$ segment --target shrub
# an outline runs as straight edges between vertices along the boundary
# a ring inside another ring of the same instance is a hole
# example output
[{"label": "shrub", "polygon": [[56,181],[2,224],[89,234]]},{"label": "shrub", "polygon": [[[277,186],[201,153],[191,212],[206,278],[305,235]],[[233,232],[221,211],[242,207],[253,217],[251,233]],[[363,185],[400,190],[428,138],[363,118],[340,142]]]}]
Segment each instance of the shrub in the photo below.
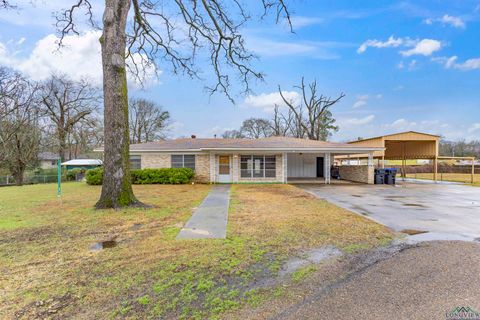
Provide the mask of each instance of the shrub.
[{"label": "shrub", "polygon": [[103,168],[96,168],[94,169],[90,169],[86,171],[86,180],[87,184],[92,185],[101,185],[103,181]]},{"label": "shrub", "polygon": [[161,168],[159,169],[147,169],[133,170],[131,171],[132,181],[133,184],[184,184],[190,182],[194,176],[194,171],[188,168]]},{"label": "shrub", "polygon": [[[158,169],[145,169],[131,170],[131,179],[133,184],[185,184],[191,182],[194,176],[194,170],[187,168],[162,168]],[[103,181],[103,168],[97,168],[95,169],[91,169],[86,172],[86,180],[88,185],[101,185]]]},{"label": "shrub", "polygon": [[67,181],[75,181],[76,179],[77,174],[79,174],[83,172],[83,170],[78,168],[77,168],[66,171],[66,175]]}]

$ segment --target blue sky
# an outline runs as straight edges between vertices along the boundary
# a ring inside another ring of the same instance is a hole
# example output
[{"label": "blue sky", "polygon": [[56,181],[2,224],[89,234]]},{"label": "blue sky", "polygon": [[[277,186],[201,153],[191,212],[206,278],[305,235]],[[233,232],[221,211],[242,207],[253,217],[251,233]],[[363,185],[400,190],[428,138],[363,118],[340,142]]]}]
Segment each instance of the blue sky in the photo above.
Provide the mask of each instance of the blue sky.
[{"label": "blue sky", "polygon": [[[170,111],[174,120],[170,133],[171,137],[194,135],[209,137],[229,129],[238,128],[243,120],[250,117],[270,117],[272,104],[279,101],[277,90],[278,84],[294,99],[299,98],[294,88],[304,76],[307,82],[316,79],[323,94],[335,96],[344,91],[346,96],[332,111],[341,128],[330,140],[340,141],[406,130],[416,130],[442,135],[449,139],[480,139],[480,1],[461,0],[441,1],[325,1],[301,0],[290,1],[295,33],[291,33],[284,24],[275,25],[272,17],[260,22],[251,21],[243,29],[247,45],[260,58],[252,65],[266,74],[265,82],[254,82],[254,92],[248,97],[237,95],[235,106],[220,94],[210,97],[205,91],[204,86],[211,76],[208,65],[201,65],[204,81],[199,81],[172,74],[166,65],[159,64],[160,77],[150,81],[142,91],[132,82],[130,94],[152,99]],[[97,84],[101,76],[98,33],[85,29],[81,36],[69,38],[68,46],[60,53],[55,52],[55,30],[51,13],[62,8],[67,1],[53,0],[37,0],[33,7],[25,0],[20,11],[0,12],[0,63],[17,69],[36,79],[42,79],[50,72],[59,70],[73,77],[88,76]],[[101,1],[96,1],[95,9],[101,16]],[[248,7],[254,10],[257,2],[252,0]]]}]

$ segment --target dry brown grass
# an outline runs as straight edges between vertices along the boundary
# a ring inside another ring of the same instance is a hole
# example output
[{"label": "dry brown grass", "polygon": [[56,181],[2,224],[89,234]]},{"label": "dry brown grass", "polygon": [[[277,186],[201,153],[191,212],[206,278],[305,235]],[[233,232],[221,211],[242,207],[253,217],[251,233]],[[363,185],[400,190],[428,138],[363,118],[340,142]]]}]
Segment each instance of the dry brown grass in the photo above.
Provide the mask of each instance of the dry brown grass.
[{"label": "dry brown grass", "polygon": [[[446,181],[461,182],[470,184],[471,182],[471,174],[463,173],[438,173],[437,179],[441,181]],[[418,173],[416,174],[407,174],[407,177],[410,178],[422,179],[433,180],[433,173]],[[480,174],[475,174],[474,177],[474,181],[473,185],[480,186]]]},{"label": "dry brown grass", "polygon": [[259,241],[271,244],[288,251],[316,247],[327,244],[343,247],[356,243],[377,244],[378,240],[391,236],[390,232],[383,226],[322,200],[320,200],[300,189],[290,185],[235,185],[233,189],[232,203],[233,204],[230,227],[231,232],[246,237],[253,237]]}]

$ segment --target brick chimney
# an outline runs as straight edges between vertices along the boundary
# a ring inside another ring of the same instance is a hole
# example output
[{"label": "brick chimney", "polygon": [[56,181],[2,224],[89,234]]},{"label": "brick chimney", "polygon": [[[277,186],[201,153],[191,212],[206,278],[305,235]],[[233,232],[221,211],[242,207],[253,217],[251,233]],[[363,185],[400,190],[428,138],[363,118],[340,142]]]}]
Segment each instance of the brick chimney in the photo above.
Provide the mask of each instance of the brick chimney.
[{"label": "brick chimney", "polygon": [[193,135],[192,133],[191,137],[192,139],[196,139],[196,135]]}]

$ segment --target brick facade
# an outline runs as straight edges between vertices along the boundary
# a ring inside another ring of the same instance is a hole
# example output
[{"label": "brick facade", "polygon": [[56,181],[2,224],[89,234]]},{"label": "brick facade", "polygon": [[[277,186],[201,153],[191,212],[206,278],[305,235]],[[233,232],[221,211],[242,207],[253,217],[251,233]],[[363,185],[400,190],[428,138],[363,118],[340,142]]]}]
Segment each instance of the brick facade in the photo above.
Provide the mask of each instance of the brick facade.
[{"label": "brick facade", "polygon": [[195,157],[195,181],[202,183],[206,183],[210,182],[210,155],[208,154],[197,154]]},{"label": "brick facade", "polygon": [[149,168],[170,168],[171,166],[171,156],[170,154],[162,153],[145,153],[141,155],[141,167],[142,169]]}]

